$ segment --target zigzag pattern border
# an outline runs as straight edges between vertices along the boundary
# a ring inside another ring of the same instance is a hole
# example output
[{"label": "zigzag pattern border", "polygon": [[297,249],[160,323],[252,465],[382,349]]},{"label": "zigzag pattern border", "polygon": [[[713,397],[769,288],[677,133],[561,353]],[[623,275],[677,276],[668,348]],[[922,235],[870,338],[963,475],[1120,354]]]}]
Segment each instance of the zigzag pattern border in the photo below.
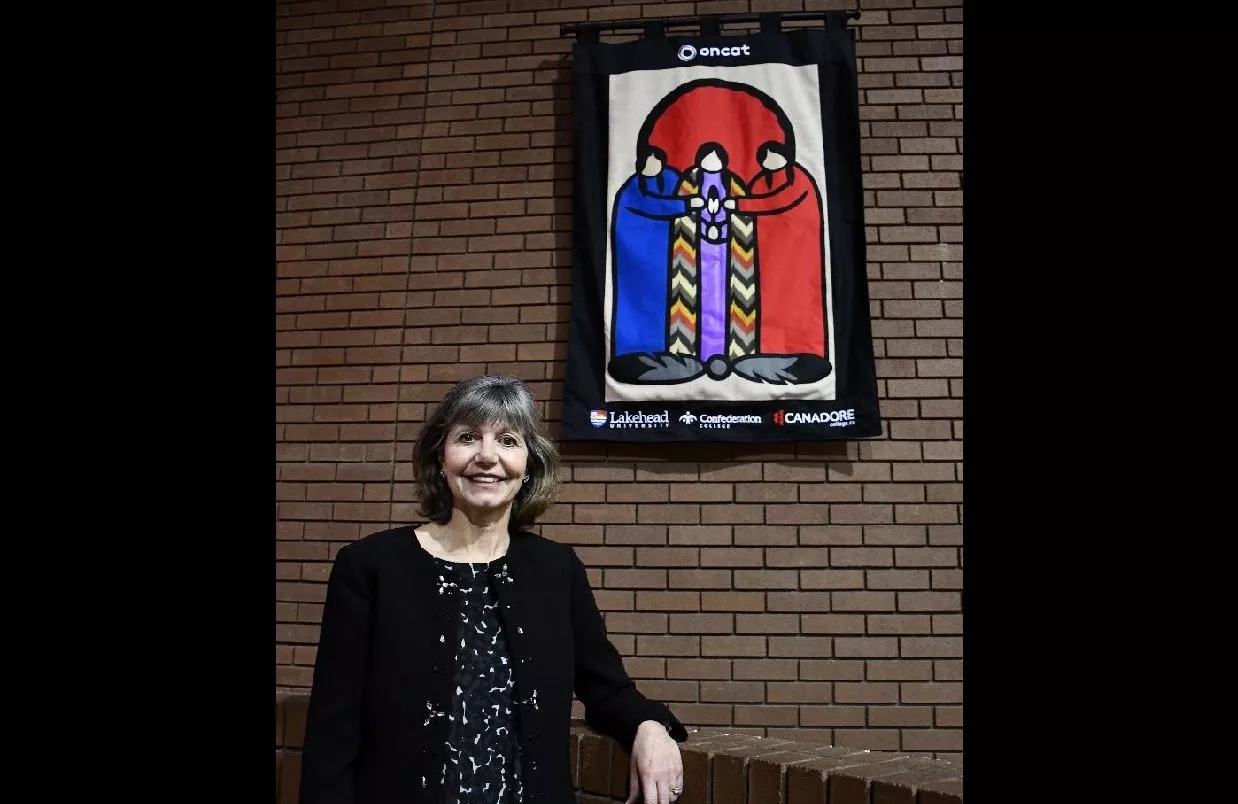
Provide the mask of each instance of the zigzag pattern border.
[{"label": "zigzag pattern border", "polygon": [[[759,350],[758,328],[759,302],[757,287],[756,223],[754,217],[732,212],[729,217],[731,235],[728,253],[728,322],[727,353],[730,358],[735,358],[756,354]],[[730,184],[730,197],[741,197],[747,194],[746,188],[733,179]]]},{"label": "zigzag pattern border", "polygon": [[[670,353],[695,355],[698,350],[699,274],[698,256],[696,246],[697,225],[695,217],[690,213],[673,220],[671,239],[671,259],[669,275],[667,333],[667,348]],[[682,196],[693,196],[700,188],[685,174],[676,192]]]}]

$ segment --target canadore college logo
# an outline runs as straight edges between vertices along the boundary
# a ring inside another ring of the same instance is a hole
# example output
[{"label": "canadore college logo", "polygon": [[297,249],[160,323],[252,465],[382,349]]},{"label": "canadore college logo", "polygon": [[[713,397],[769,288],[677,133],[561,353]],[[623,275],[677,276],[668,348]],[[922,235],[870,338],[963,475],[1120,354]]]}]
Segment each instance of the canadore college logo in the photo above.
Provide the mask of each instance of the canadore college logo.
[{"label": "canadore college logo", "polygon": [[808,424],[825,424],[832,427],[847,427],[855,424],[855,412],[853,408],[826,412],[807,413],[776,411],[771,418],[776,426],[782,426]]}]

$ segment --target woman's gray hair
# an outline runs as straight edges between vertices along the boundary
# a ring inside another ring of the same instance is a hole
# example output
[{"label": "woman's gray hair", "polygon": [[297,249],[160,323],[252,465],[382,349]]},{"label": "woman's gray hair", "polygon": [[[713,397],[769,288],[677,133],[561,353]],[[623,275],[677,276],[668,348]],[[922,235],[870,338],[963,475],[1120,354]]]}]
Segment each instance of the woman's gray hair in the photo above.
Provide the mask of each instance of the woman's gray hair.
[{"label": "woman's gray hair", "polygon": [[445,480],[439,473],[447,433],[458,424],[473,426],[487,425],[510,428],[523,436],[528,452],[527,473],[530,479],[522,485],[513,501],[509,529],[527,528],[555,502],[558,489],[559,456],[555,445],[548,437],[532,396],[526,385],[518,379],[496,375],[481,375],[460,382],[449,391],[423,428],[413,448],[414,483],[421,514],[442,525],[451,518],[453,498]]}]

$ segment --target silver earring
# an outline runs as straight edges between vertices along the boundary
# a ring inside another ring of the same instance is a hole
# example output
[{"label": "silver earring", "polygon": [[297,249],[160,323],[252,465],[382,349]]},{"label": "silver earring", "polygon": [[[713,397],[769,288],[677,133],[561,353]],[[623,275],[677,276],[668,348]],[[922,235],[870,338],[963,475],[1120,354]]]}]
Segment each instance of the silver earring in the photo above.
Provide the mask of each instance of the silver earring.
[{"label": "silver earring", "polygon": [[439,473],[441,477],[445,477],[445,471],[441,466],[440,469]]},{"label": "silver earring", "polygon": [[530,476],[526,474],[523,479],[526,484],[529,480],[530,478]]}]

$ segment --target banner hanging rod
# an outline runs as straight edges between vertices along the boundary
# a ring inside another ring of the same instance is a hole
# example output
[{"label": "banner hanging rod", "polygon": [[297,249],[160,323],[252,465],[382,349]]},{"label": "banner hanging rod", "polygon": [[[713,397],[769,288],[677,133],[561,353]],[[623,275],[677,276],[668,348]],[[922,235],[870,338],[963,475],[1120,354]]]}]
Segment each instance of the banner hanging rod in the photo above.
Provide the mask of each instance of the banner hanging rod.
[{"label": "banner hanging rod", "polygon": [[656,18],[641,20],[625,20],[602,22],[566,23],[560,25],[560,36],[574,34],[580,37],[596,37],[599,33],[638,32],[675,27],[701,27],[703,35],[717,35],[720,25],[724,23],[765,22],[774,20],[797,21],[822,21],[833,23],[860,18],[861,14],[859,8],[846,10],[814,12],[779,12],[702,15],[694,17]]}]

